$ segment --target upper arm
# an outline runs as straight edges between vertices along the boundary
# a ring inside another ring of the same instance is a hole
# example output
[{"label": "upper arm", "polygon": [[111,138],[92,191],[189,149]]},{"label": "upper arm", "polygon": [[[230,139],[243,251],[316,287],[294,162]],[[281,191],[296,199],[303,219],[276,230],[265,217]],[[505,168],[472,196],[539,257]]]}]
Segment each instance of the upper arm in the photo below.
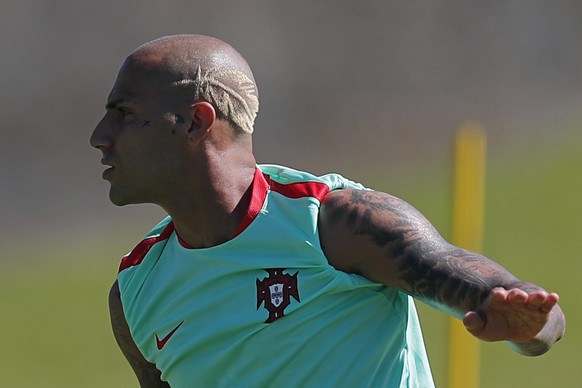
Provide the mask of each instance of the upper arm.
[{"label": "upper arm", "polygon": [[154,364],[147,361],[139,350],[132,338],[130,332],[123,310],[118,283],[116,280],[111,289],[109,295],[109,305],[111,322],[114,335],[117,342],[122,351],[135,373],[137,377],[141,387],[168,387],[170,386],[159,378],[161,374]]},{"label": "upper arm", "polygon": [[412,206],[399,198],[381,192],[358,190],[331,191],[322,202],[319,221],[320,238],[323,250],[331,265],[346,272],[359,274],[369,279],[403,291],[436,307],[459,316],[479,305],[494,286],[509,286],[518,280],[499,265],[481,255],[453,246],[445,241],[426,218]]}]

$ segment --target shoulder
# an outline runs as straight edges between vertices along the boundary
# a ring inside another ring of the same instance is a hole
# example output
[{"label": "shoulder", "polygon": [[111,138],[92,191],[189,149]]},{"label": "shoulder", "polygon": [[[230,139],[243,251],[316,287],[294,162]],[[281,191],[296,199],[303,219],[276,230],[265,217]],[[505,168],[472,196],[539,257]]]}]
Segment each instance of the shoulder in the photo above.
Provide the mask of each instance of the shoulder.
[{"label": "shoulder", "polygon": [[405,201],[397,197],[387,193],[372,190],[352,189],[330,191],[323,199],[321,208],[320,221],[325,225],[336,226],[348,224],[353,227],[365,220],[372,221],[372,220],[379,221],[383,223],[401,222],[405,221],[409,222],[420,221],[423,223],[426,221],[422,214],[411,205]]},{"label": "shoulder", "polygon": [[[374,266],[380,263],[394,263],[397,258],[401,257],[403,251],[410,251],[416,245],[423,242],[435,243],[443,239],[423,215],[409,203],[393,195],[382,192],[369,190],[347,189],[329,192],[323,199],[318,220],[319,234],[323,251],[331,265],[346,272],[363,273],[369,278],[374,278],[372,273]],[[372,270],[362,270],[367,267]]]},{"label": "shoulder", "polygon": [[331,173],[323,175],[315,175],[311,173],[283,166],[270,164],[261,164],[257,166],[263,173],[269,176],[271,180],[279,184],[309,183],[323,185],[327,186],[329,190],[335,190],[353,188],[358,189],[362,189],[366,188],[362,184],[352,181],[337,173]]},{"label": "shoulder", "polygon": [[163,234],[168,228],[171,223],[172,225],[172,218],[169,216],[167,216],[164,218],[159,222],[147,233],[146,238],[158,236]]},{"label": "shoulder", "polygon": [[123,257],[120,264],[118,272],[121,272],[127,268],[136,266],[140,264],[153,246],[159,242],[167,240],[174,231],[174,226],[171,218],[168,216],[154,227],[146,236],[146,237],[135,246],[132,251]]}]

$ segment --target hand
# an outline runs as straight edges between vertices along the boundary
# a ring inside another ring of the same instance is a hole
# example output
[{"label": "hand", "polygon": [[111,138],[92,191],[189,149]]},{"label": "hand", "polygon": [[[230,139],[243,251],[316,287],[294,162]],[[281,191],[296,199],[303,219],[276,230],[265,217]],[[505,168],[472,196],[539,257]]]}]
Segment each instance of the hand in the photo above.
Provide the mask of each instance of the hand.
[{"label": "hand", "polygon": [[[540,333],[550,318],[550,313],[559,300],[558,293],[549,293],[543,290],[527,291],[517,288],[508,290],[499,287],[493,289],[485,301],[477,310],[466,313],[463,319],[464,325],[471,334],[484,341],[500,341],[505,340],[510,341],[517,345],[539,339]],[[549,346],[559,338],[553,339]]]}]

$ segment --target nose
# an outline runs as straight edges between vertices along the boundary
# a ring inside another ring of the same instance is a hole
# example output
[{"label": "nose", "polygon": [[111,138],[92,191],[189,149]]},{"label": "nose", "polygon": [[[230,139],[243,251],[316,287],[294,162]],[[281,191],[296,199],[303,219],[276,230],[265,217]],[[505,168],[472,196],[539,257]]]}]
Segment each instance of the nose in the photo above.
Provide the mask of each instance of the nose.
[{"label": "nose", "polygon": [[113,144],[113,139],[110,131],[106,122],[106,117],[103,117],[97,125],[93,131],[89,139],[89,142],[91,146],[98,149],[107,148],[111,147]]}]

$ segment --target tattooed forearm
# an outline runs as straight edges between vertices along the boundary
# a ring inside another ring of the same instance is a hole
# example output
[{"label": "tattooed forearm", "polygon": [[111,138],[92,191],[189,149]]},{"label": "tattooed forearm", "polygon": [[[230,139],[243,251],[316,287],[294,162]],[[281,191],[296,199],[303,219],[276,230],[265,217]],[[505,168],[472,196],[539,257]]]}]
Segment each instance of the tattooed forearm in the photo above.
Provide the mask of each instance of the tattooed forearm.
[{"label": "tattooed forearm", "polygon": [[384,254],[384,260],[389,261],[402,290],[430,304],[451,310],[458,315],[481,304],[493,287],[513,284],[518,280],[499,265],[483,256],[448,244],[419,212],[404,201],[392,196],[372,191],[353,190],[349,199],[344,202],[338,197],[332,215],[336,221],[343,217],[346,225],[354,235],[368,237]]},{"label": "tattooed forearm", "polygon": [[440,307],[449,306],[458,315],[465,311],[475,308],[483,302],[494,285],[498,285],[499,281],[495,275],[485,269],[490,263],[483,257],[473,253],[449,246],[451,248],[446,250],[447,244],[442,249],[420,253],[414,246],[409,248],[405,254],[400,257],[398,269],[400,279],[406,283],[406,291],[430,304],[435,304]]},{"label": "tattooed forearm", "polygon": [[[406,202],[384,193],[360,190],[340,190],[328,193],[321,205],[318,224],[321,246],[330,264],[341,271],[360,275],[370,280],[407,293],[428,304],[462,319],[468,331],[477,338],[487,341],[509,340],[519,352],[529,355],[538,355],[544,352],[564,334],[565,320],[557,303],[558,294],[549,293],[534,284],[522,282],[500,265],[481,255],[452,245],[445,241],[424,216]],[[552,313],[548,322],[548,313],[551,308]]]}]

